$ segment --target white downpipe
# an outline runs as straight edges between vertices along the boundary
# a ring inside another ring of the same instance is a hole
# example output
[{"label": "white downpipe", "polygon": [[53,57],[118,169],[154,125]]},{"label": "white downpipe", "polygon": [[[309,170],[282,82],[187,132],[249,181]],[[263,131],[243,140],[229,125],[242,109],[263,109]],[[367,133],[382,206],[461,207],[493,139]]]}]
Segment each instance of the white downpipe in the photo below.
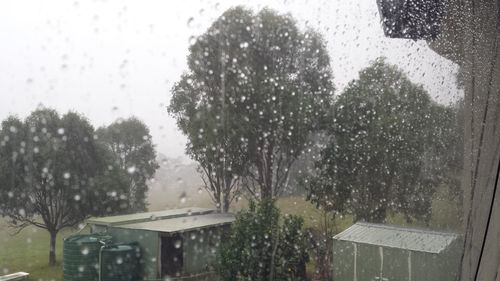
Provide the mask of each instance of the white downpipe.
[{"label": "white downpipe", "polygon": [[379,247],[380,262],[380,280],[382,281],[383,275],[383,267],[384,263],[383,256],[383,248],[381,247]]},{"label": "white downpipe", "polygon": [[412,253],[413,252],[409,251],[408,256],[408,281],[411,281],[412,279],[412,264],[411,259]]},{"label": "white downpipe", "polygon": [[353,243],[354,247],[354,271],[353,280],[356,281],[357,281],[357,244],[355,243]]},{"label": "white downpipe", "polygon": [[102,281],[102,252],[104,248],[107,245],[102,241],[99,242],[103,245],[100,248],[99,253],[99,257],[98,262],[99,266],[98,275],[98,281]]}]

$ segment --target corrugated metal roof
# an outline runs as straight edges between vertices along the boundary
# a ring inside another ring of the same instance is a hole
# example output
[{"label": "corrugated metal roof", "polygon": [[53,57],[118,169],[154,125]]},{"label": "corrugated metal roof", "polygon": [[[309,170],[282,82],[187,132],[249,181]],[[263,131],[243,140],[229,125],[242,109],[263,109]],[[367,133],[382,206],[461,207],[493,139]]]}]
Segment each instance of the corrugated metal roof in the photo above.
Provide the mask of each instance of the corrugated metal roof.
[{"label": "corrugated metal roof", "polygon": [[356,223],[344,231],[334,236],[334,239],[353,242],[388,247],[430,253],[439,253],[446,249],[451,243],[459,237],[458,234],[453,233],[441,232],[419,229],[401,227],[388,225],[367,223]]},{"label": "corrugated metal roof", "polygon": [[105,226],[116,225],[129,224],[134,223],[145,222],[153,220],[166,219],[170,218],[183,217],[195,215],[212,213],[216,210],[204,208],[192,207],[191,208],[187,208],[149,212],[140,213],[124,215],[103,217],[96,218],[96,217],[87,219],[87,223],[99,225],[107,225]]},{"label": "corrugated metal roof", "polygon": [[211,213],[207,214],[195,215],[180,217],[170,218],[129,224],[119,225],[118,228],[135,229],[139,229],[152,231],[172,233],[191,230],[232,223],[235,219],[234,215],[226,213],[225,214],[219,213]]}]

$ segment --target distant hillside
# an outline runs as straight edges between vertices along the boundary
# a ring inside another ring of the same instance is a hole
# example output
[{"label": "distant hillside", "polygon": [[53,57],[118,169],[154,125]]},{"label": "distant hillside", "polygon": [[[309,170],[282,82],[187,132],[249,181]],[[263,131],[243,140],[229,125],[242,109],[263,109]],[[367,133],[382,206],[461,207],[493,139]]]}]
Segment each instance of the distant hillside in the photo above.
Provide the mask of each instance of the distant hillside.
[{"label": "distant hillside", "polygon": [[149,210],[159,210],[169,208],[194,206],[203,207],[214,207],[206,192],[203,188],[203,183],[196,169],[198,165],[194,162],[184,160],[180,158],[168,158],[163,155],[158,155],[158,162],[161,166],[156,172],[154,180],[149,183],[149,191],[148,196]]}]

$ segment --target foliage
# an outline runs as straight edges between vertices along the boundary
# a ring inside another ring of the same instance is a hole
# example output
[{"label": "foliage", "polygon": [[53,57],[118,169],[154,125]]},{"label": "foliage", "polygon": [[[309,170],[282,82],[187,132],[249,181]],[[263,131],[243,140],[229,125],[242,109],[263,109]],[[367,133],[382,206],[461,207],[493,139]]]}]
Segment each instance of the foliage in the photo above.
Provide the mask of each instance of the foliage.
[{"label": "foliage", "polygon": [[442,166],[444,177],[442,181],[448,188],[448,198],[456,204],[457,208],[461,210],[463,205],[463,192],[462,179],[464,159],[464,106],[463,99],[462,99],[447,108],[446,114],[442,125],[445,129],[440,139],[447,140],[442,142],[443,146],[442,148],[444,152],[441,153],[442,157]]},{"label": "foliage", "polygon": [[285,216],[280,218],[280,211],[275,206],[273,201],[264,200],[256,204],[251,200],[249,209],[241,211],[237,214],[237,218],[231,229],[230,236],[222,242],[219,258],[221,275],[224,280],[237,280],[241,278],[245,280],[305,280],[305,264],[308,260],[306,239],[303,230],[303,221],[301,217],[295,216]]},{"label": "foliage", "polygon": [[108,170],[102,149],[94,142],[94,129],[84,117],[76,113],[70,112],[62,116],[52,109],[38,109],[30,114],[24,121],[12,116],[3,121],[0,133],[0,214],[8,218],[11,225],[20,230],[30,224],[47,230],[51,235],[49,259],[49,264],[55,264],[55,251],[56,235],[62,228],[75,226],[91,215],[99,215],[118,212],[122,209],[111,206],[119,199],[119,195],[124,192],[118,184],[113,194],[107,191],[108,186],[99,184],[103,177],[107,176]]},{"label": "foliage", "polygon": [[113,171],[114,180],[109,180],[108,184],[113,184],[120,183],[128,187],[128,212],[145,211],[146,207],[147,181],[153,178],[156,170],[159,166],[156,160],[156,153],[148,127],[143,122],[136,118],[132,117],[124,120],[118,120],[106,127],[99,128],[97,132],[99,143],[103,145],[110,152],[109,159],[113,159],[114,164],[120,171]]},{"label": "foliage", "polygon": [[446,148],[452,135],[450,121],[453,119],[448,108],[432,102],[428,94],[421,86],[414,84],[395,66],[385,63],[384,59],[378,59],[367,68],[361,71],[359,79],[352,81],[335,103],[333,124],[329,130],[331,141],[321,153],[321,159],[316,162],[316,175],[309,179],[309,199],[325,209],[341,214],[352,213],[355,219],[376,222],[384,222],[388,210],[404,214],[408,222],[414,219],[427,221],[430,219],[431,199],[436,187],[447,174],[443,164],[449,149]]},{"label": "foliage", "polygon": [[188,152],[192,158],[199,162],[205,177],[209,179],[209,189],[219,204],[219,192],[228,196],[234,181],[241,181],[256,198],[271,198],[280,194],[287,186],[291,166],[309,144],[309,134],[320,129],[332,100],[333,89],[330,63],[324,41],[319,34],[311,30],[303,32],[299,30],[294,19],[288,15],[281,15],[266,8],[256,14],[242,7],[228,9],[191,47],[188,59],[189,70],[173,88],[173,95],[169,111],[177,119],[177,123],[189,140]]}]

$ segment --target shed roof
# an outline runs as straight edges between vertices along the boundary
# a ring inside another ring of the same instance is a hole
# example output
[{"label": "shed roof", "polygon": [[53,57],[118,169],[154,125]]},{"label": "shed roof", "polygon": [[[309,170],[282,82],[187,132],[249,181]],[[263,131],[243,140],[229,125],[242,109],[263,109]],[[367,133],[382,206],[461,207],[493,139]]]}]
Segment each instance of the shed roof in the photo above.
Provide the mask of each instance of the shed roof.
[{"label": "shed roof", "polygon": [[211,213],[207,214],[204,214],[179,217],[157,220],[151,220],[151,221],[128,224],[116,226],[120,228],[131,229],[139,229],[151,231],[171,233],[186,231],[227,224],[232,223],[235,219],[234,214]]},{"label": "shed roof", "polygon": [[108,226],[115,225],[119,225],[135,223],[146,222],[153,220],[162,220],[171,218],[191,216],[194,215],[207,214],[215,212],[215,210],[206,208],[190,207],[192,208],[187,208],[149,212],[140,213],[124,215],[113,216],[103,217],[95,217],[87,219],[87,223],[91,224]]},{"label": "shed roof", "polygon": [[395,248],[428,253],[439,253],[446,249],[451,243],[457,239],[459,235],[454,233],[433,231],[429,230],[410,228],[380,224],[364,223],[356,223],[344,231],[334,236],[334,239],[359,243]]},{"label": "shed roof", "polygon": [[129,229],[138,229],[152,231],[172,233],[191,230],[232,223],[235,219],[234,214],[227,214],[218,213],[212,209],[194,207],[188,208],[141,213],[125,215],[94,218],[87,219],[87,223],[97,225]]}]

